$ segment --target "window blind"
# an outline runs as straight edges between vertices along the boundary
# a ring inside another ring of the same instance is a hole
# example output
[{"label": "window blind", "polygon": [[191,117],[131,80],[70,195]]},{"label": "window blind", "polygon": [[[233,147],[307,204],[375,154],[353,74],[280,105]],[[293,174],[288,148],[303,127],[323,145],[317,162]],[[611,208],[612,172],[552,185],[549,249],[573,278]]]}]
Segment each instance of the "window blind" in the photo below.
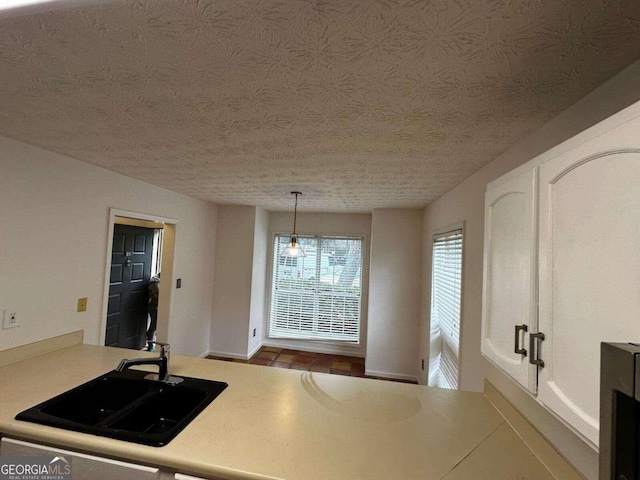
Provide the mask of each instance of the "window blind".
[{"label": "window blind", "polygon": [[287,257],[279,255],[289,242],[289,236],[276,235],[274,240],[271,299],[269,318],[269,337],[276,338],[340,341],[359,343],[360,337],[361,302],[362,238],[298,236],[299,246],[305,251],[305,256]]},{"label": "window blind", "polygon": [[434,237],[433,245],[432,270],[431,312],[432,358],[430,365],[429,385],[452,389],[458,388],[459,365],[460,309],[461,299],[462,259],[463,235],[461,229]]}]

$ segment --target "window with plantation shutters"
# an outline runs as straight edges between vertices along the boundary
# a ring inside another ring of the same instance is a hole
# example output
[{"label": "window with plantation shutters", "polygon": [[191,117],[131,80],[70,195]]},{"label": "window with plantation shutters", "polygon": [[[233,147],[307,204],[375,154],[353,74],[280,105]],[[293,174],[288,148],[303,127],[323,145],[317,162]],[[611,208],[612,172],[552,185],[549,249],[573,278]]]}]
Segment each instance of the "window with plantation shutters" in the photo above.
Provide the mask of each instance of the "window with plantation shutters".
[{"label": "window with plantation shutters", "polygon": [[433,240],[432,266],[431,313],[431,342],[429,385],[443,388],[458,389],[460,320],[461,302],[462,257],[463,236],[462,229],[435,236]]},{"label": "window with plantation shutters", "polygon": [[298,243],[304,251],[305,256],[289,257],[280,254],[290,241],[289,236],[276,235],[274,240],[271,296],[268,334],[270,338],[303,339],[352,342],[359,343],[360,335],[362,268],[362,238],[299,236]]}]

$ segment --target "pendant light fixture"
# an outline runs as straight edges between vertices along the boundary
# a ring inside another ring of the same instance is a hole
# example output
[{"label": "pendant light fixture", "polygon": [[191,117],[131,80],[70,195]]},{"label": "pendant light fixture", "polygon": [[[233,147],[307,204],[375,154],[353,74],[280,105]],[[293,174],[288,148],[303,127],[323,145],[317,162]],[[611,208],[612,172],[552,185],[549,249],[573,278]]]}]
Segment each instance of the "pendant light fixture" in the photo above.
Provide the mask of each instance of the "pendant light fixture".
[{"label": "pendant light fixture", "polygon": [[280,254],[280,256],[289,257],[305,257],[306,255],[302,247],[298,242],[298,236],[296,232],[297,208],[298,196],[303,194],[300,192],[294,191],[290,193],[295,196],[294,218],[293,231],[290,237],[290,241]]}]

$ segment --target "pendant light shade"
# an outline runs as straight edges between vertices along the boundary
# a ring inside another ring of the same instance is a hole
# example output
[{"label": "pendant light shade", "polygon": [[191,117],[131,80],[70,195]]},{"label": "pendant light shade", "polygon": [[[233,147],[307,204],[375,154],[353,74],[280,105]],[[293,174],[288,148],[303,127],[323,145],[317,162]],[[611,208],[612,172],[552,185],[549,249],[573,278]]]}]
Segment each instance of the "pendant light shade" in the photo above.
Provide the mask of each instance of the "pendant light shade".
[{"label": "pendant light shade", "polygon": [[284,249],[280,252],[280,256],[287,257],[306,257],[304,250],[298,242],[298,236],[296,232],[297,208],[298,196],[303,194],[295,191],[290,193],[295,196],[294,217],[293,232],[290,237],[290,241]]}]

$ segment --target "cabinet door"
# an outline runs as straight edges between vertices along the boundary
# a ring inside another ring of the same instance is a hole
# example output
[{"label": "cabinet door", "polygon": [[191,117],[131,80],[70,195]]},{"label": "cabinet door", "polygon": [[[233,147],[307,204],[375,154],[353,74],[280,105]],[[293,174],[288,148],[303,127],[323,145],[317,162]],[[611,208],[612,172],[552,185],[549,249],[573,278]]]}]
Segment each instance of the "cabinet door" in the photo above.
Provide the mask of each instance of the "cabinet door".
[{"label": "cabinet door", "polygon": [[[524,330],[531,332],[537,328],[536,307],[536,194],[536,168],[488,191],[485,197],[485,228],[482,351],[485,356],[531,392],[536,393],[536,367],[529,364],[527,354],[515,352],[516,347],[526,350],[527,335]],[[515,326],[524,326],[516,341]]]},{"label": "cabinet door", "polygon": [[92,480],[99,479],[122,480],[158,480],[160,476],[159,469],[88,455],[7,438],[2,438],[0,442],[0,456],[40,456],[63,457],[72,461],[72,479],[77,480]]},{"label": "cabinet door", "polygon": [[594,445],[598,444],[599,406],[600,342],[640,342],[640,120],[635,119],[540,166],[540,286],[540,330],[547,335],[540,348],[545,365],[539,372],[539,400],[571,425]]}]

